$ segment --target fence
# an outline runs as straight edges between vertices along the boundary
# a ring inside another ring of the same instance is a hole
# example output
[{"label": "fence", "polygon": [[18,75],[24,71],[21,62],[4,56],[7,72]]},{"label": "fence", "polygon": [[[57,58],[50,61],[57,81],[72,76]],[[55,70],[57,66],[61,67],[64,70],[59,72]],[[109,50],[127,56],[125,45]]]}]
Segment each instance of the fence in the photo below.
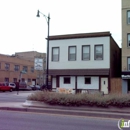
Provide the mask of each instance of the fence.
[{"label": "fence", "polygon": [[111,91],[109,92],[114,93],[122,93],[122,79],[120,78],[111,78],[111,82],[110,80],[111,86]]}]

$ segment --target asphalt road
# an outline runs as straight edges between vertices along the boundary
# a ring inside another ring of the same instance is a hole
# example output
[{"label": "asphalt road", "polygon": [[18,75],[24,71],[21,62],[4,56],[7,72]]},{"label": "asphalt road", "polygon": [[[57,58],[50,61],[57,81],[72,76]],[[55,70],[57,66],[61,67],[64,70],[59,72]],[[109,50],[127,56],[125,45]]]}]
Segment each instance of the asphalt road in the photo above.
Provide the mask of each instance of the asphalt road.
[{"label": "asphalt road", "polygon": [[26,97],[35,91],[19,91],[19,93],[17,96],[17,91],[10,92],[6,91],[7,92],[0,92],[0,103],[3,102],[26,102],[24,101],[28,98]]},{"label": "asphalt road", "polygon": [[95,118],[85,117],[71,116],[55,115],[40,113],[31,113],[25,112],[27,113],[21,112],[16,112],[4,111],[0,111],[0,130],[118,130],[117,124],[118,120],[112,119],[107,119]]}]

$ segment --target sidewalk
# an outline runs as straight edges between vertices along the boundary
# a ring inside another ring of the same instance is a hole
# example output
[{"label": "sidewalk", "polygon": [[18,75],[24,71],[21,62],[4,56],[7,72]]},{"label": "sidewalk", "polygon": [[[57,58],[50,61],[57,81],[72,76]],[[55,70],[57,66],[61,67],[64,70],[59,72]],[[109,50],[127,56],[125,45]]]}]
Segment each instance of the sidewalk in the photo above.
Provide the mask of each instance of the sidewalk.
[{"label": "sidewalk", "polygon": [[126,119],[130,119],[130,108],[103,108],[87,107],[69,107],[48,105],[40,102],[32,101],[25,101],[24,103],[8,102],[4,103],[0,103],[0,110],[8,110],[15,111],[32,112],[45,113],[54,114],[67,115],[84,116],[98,117],[111,118],[115,118],[119,119],[123,118]]}]

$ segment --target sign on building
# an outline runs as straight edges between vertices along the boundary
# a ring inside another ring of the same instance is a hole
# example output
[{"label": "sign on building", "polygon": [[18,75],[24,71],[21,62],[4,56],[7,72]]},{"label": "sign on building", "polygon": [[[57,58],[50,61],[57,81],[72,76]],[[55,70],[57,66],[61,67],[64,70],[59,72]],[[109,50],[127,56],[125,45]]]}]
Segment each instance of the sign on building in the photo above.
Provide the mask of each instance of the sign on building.
[{"label": "sign on building", "polygon": [[43,70],[43,59],[41,58],[35,58],[34,65],[35,70]]}]

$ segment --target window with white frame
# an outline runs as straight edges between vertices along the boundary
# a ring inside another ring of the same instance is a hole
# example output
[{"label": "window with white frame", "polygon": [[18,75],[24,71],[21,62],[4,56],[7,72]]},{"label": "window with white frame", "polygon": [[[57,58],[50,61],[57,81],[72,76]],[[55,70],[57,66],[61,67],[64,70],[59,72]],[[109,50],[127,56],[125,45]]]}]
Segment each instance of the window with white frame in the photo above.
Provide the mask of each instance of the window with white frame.
[{"label": "window with white frame", "polygon": [[95,45],[95,60],[103,60],[103,45]]},{"label": "window with white frame", "polygon": [[6,63],[5,64],[5,70],[9,70],[10,68],[10,64]]},{"label": "window with white frame", "polygon": [[127,58],[128,68],[127,66],[129,72],[130,70],[130,57]]},{"label": "window with white frame", "polygon": [[76,46],[69,46],[68,55],[68,60],[71,61],[75,61],[76,59]]},{"label": "window with white frame", "polygon": [[130,24],[130,10],[128,10],[127,13],[127,23]]},{"label": "window with white frame", "polygon": [[83,45],[82,48],[82,60],[90,60],[90,45]]},{"label": "window with white frame", "polygon": [[130,34],[127,34],[127,42],[129,48],[130,46]]},{"label": "window with white frame", "polygon": [[59,47],[53,47],[52,50],[52,61],[59,61]]},{"label": "window with white frame", "polygon": [[19,71],[20,67],[19,65],[15,65],[14,67],[14,71]]},{"label": "window with white frame", "polygon": [[84,82],[85,80],[85,84],[91,84],[91,78],[89,77],[85,77]]}]

